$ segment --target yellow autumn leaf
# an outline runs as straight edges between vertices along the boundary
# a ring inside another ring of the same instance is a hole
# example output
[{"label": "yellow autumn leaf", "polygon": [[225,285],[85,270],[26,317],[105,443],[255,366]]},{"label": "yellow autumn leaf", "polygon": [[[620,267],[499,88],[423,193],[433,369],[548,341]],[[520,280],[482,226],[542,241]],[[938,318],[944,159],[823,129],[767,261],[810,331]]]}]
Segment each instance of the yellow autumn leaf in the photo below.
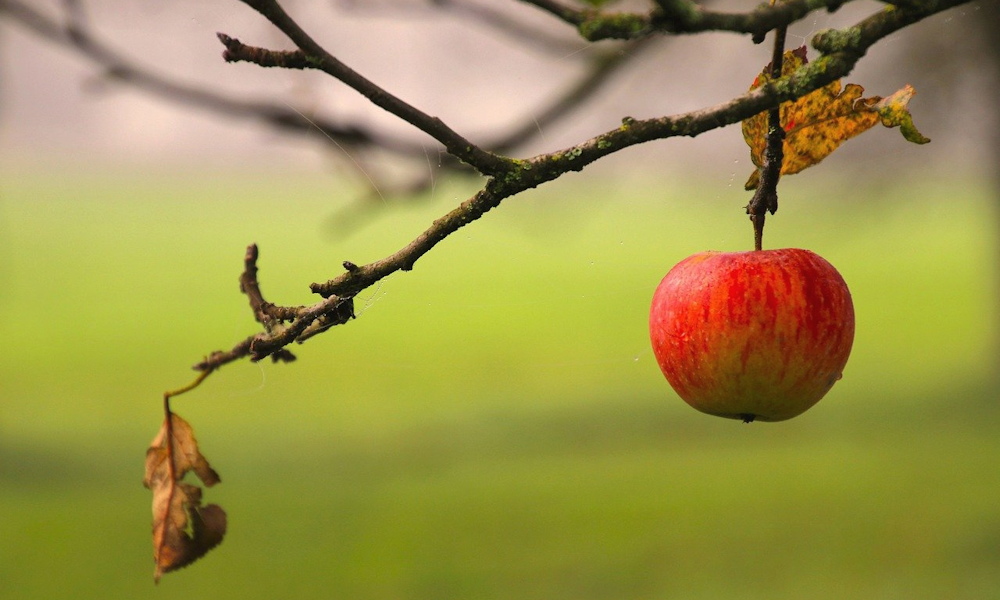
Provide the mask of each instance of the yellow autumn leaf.
[{"label": "yellow autumn leaf", "polygon": [[[916,130],[907,104],[916,91],[908,85],[885,99],[879,97],[863,98],[864,88],[856,84],[842,85],[839,79],[792,102],[782,104],[780,108],[781,123],[786,134],[783,146],[784,156],[781,174],[794,174],[820,162],[846,141],[881,123],[889,128],[899,126],[906,140],[916,143],[925,143],[929,141]],[[763,166],[768,124],[767,112],[763,112],[743,121],[743,135],[751,150],[751,159],[758,168],[751,175],[745,186],[748,190],[755,189],[759,181],[759,169]],[[807,63],[805,46],[785,53],[782,66],[782,76],[790,74]],[[770,65],[754,80],[751,90],[771,80]]]}]

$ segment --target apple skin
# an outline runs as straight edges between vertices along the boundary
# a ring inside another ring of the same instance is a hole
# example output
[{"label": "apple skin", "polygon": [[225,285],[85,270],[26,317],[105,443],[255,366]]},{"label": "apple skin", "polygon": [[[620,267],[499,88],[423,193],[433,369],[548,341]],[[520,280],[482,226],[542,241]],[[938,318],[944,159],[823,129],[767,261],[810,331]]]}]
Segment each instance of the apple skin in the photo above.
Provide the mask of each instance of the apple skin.
[{"label": "apple skin", "polygon": [[690,256],[673,267],[660,282],[652,301],[649,324],[653,350],[663,374],[679,396],[695,409],[713,415],[747,421],[781,421],[797,416],[816,404],[841,376],[853,344],[855,321],[852,299],[845,281],[830,263],[811,251],[793,248],[740,252],[703,252]]}]

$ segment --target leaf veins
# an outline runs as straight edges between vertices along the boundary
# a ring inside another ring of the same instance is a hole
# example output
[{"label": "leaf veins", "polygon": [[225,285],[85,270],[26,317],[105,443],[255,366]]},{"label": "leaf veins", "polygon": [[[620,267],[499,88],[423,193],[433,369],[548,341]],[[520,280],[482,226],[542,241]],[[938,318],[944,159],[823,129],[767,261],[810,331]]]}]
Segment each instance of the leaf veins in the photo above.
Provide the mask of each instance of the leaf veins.
[{"label": "leaf veins", "polygon": [[207,488],[220,482],[219,476],[200,452],[191,426],[178,415],[171,413],[168,408],[166,418],[146,454],[144,485],[153,492],[152,510],[153,514],[154,580],[158,582],[163,574],[191,564],[221,542],[226,531],[227,521],[225,511],[215,504],[201,505],[202,488],[182,481],[185,475],[192,470]]},{"label": "leaf veins", "polygon": [[[930,142],[914,126],[907,104],[916,91],[908,85],[884,99],[877,96],[863,99],[864,88],[856,84],[843,85],[838,80],[780,107],[781,123],[786,133],[784,144],[784,157],[781,174],[793,174],[818,163],[849,139],[861,134],[881,122],[886,127],[899,127],[906,140],[920,144]],[[751,159],[758,168],[751,175],[745,186],[747,190],[755,189],[759,181],[759,170],[762,166],[768,125],[767,113],[763,112],[743,121],[742,128],[744,137],[751,150]],[[782,65],[782,76],[787,76],[807,63],[805,46],[785,53]],[[769,65],[754,81],[750,89],[754,89],[771,81]]]}]

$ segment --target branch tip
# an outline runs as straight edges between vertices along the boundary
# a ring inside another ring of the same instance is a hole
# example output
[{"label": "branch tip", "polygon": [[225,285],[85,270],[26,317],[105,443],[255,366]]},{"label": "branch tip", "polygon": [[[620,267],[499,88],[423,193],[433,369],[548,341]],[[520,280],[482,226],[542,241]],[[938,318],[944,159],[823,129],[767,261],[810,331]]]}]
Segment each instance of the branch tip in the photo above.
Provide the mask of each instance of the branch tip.
[{"label": "branch tip", "polygon": [[244,261],[247,269],[254,268],[256,267],[256,262],[259,256],[259,251],[258,247],[254,242],[247,247]]},{"label": "branch tip", "polygon": [[221,55],[226,62],[238,62],[243,61],[250,62],[262,67],[278,67],[292,69],[303,69],[315,67],[301,50],[287,51],[270,50],[264,48],[246,45],[237,39],[217,31],[217,37],[226,48]]}]

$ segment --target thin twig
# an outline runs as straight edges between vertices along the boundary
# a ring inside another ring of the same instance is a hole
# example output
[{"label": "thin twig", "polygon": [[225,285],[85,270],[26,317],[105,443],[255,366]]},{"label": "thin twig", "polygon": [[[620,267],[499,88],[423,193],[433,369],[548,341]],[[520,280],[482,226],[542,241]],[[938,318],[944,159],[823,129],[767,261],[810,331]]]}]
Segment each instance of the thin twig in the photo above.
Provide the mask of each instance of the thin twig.
[{"label": "thin twig", "polygon": [[570,36],[557,34],[550,28],[542,28],[529,23],[522,19],[513,18],[504,10],[506,6],[490,0],[486,3],[472,2],[468,0],[432,0],[435,9],[447,9],[453,14],[466,16],[509,38],[520,49],[537,49],[550,55],[564,56],[578,50],[580,41]]},{"label": "thin twig", "polygon": [[332,296],[314,305],[304,308],[294,322],[269,332],[262,332],[249,337],[236,344],[230,351],[215,351],[192,368],[201,371],[211,371],[231,362],[247,357],[254,362],[261,360],[269,356],[276,362],[290,362],[296,358],[284,347],[296,341],[300,342],[335,325],[343,324],[354,317],[352,298]]},{"label": "thin twig", "polygon": [[262,67],[276,67],[290,69],[306,69],[312,66],[307,57],[301,50],[289,51],[276,51],[247,45],[223,33],[217,33],[218,38],[226,48],[223,54],[223,59],[227,62],[238,62],[243,61],[250,62]]},{"label": "thin twig", "polygon": [[251,244],[247,249],[244,260],[244,270],[240,277],[240,290],[247,295],[255,319],[263,325],[267,331],[271,331],[285,321],[295,320],[306,307],[289,307],[276,305],[265,300],[261,292],[257,278],[258,267],[257,269],[258,249],[257,244]]},{"label": "thin twig", "polygon": [[[313,305],[290,307],[276,305],[265,300],[261,292],[257,276],[259,252],[255,243],[247,247],[244,259],[244,269],[240,277],[240,288],[247,296],[255,319],[263,324],[264,331],[246,338],[228,351],[215,351],[193,367],[197,370],[208,372],[244,357],[257,361],[269,356],[276,362],[290,362],[297,359],[285,346],[293,342],[301,342],[333,326],[343,324],[355,317],[352,296],[331,296]],[[345,269],[349,272],[357,268],[353,263],[344,262]]]},{"label": "thin twig", "polygon": [[438,118],[427,114],[384,89],[352,69],[329,53],[301,28],[275,0],[243,0],[246,4],[259,12],[287,36],[307,57],[309,64],[323,71],[357,91],[374,104],[421,130],[442,144],[448,152],[475,168],[485,175],[497,175],[507,172],[511,165],[510,160],[482,149],[462,136]]},{"label": "thin twig", "polygon": [[103,69],[109,78],[132,85],[166,99],[215,112],[222,115],[264,122],[279,129],[310,135],[321,133],[317,138],[334,143],[341,148],[362,148],[373,147],[400,155],[422,156],[422,146],[382,135],[355,125],[341,125],[321,118],[305,119],[298,112],[284,104],[236,98],[203,88],[175,81],[131,60],[102,41],[84,26],[77,10],[70,11],[66,18],[68,25],[19,0],[0,0],[0,14],[6,15],[43,39],[74,50]]},{"label": "thin twig", "polygon": [[626,44],[612,52],[598,57],[593,63],[589,71],[547,107],[536,114],[530,122],[525,122],[523,126],[509,133],[503,138],[490,145],[497,152],[506,153],[523,146],[539,135],[546,128],[561,120],[603,88],[604,84],[609,80],[627,64],[640,56],[643,50],[652,47],[654,38],[643,38]]},{"label": "thin twig", "polygon": [[164,407],[168,420],[169,420],[170,413],[169,400],[173,397],[181,395],[190,391],[196,388],[212,373],[214,369],[205,369],[189,384],[180,388],[163,393]]}]

